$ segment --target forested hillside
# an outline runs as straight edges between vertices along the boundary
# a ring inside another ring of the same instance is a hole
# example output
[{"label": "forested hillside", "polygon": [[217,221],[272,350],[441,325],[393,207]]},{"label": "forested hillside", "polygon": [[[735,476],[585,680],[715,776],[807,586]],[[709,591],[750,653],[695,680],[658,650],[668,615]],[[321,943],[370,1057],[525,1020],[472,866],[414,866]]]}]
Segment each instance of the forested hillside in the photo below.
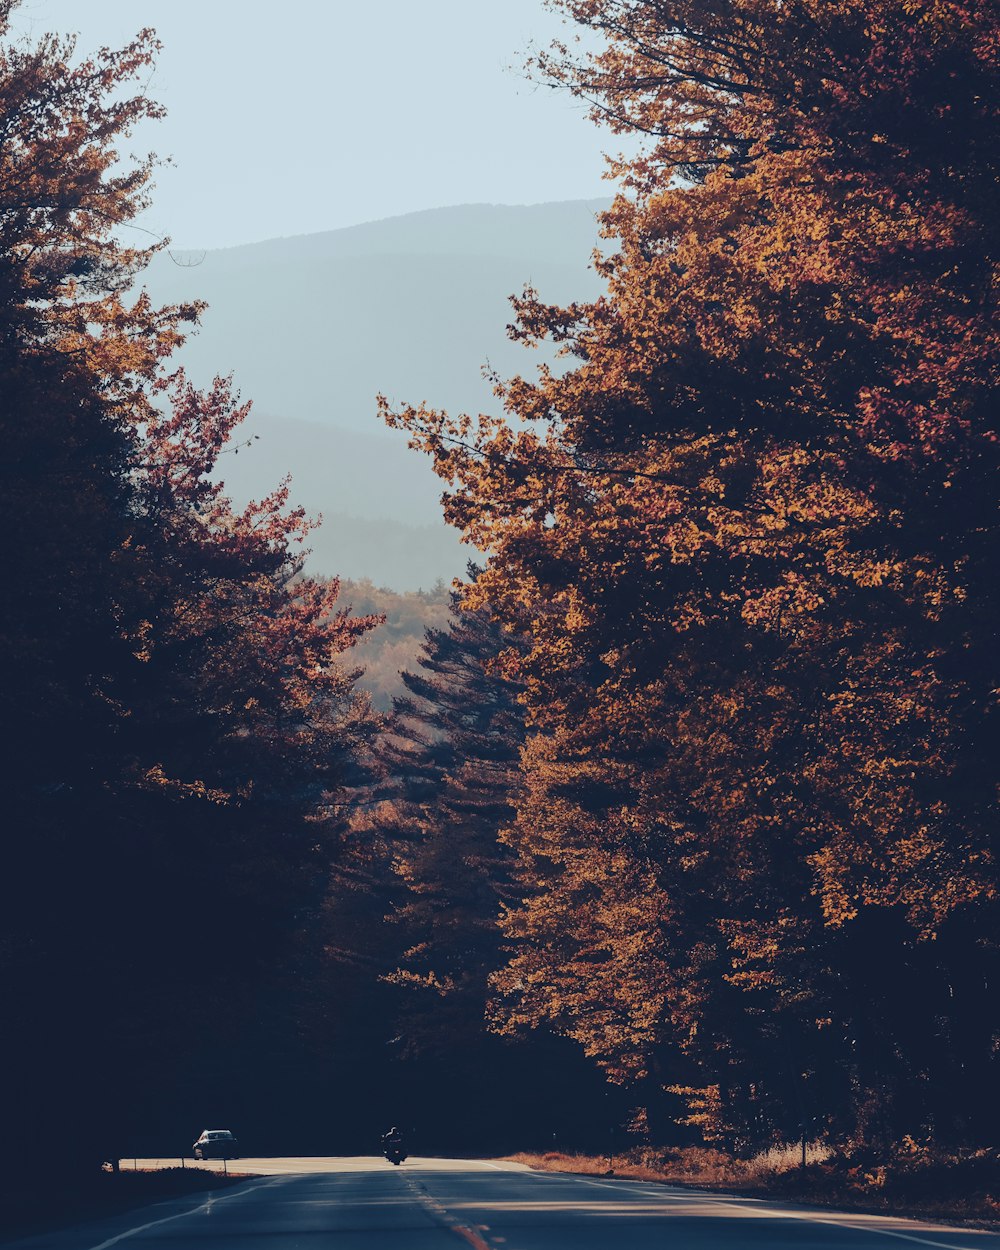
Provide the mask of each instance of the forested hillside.
[{"label": "forested hillside", "polygon": [[340,598],[353,612],[365,617],[376,616],[384,618],[381,627],[367,634],[354,649],[352,656],[363,669],[359,683],[371,696],[373,705],[381,711],[389,711],[394,698],[404,694],[405,688],[402,672],[414,670],[424,644],[426,630],[441,628],[448,620],[450,591],[442,582],[427,591],[399,592],[376,586],[369,580],[355,581],[344,579],[340,587]]}]

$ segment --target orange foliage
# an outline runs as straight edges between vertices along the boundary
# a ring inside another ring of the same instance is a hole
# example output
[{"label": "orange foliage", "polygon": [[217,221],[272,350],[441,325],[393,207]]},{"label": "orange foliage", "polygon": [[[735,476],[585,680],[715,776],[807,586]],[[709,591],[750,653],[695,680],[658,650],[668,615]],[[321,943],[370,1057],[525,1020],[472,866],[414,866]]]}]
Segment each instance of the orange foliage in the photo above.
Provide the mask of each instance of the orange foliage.
[{"label": "orange foliage", "polygon": [[[517,666],[534,735],[524,758],[527,792],[508,840],[521,857],[524,901],[507,920],[515,952],[501,978],[508,1025],[550,1023],[575,1037],[621,1079],[720,1092],[693,1112],[731,1133],[793,1132],[808,1103],[829,1108],[844,1132],[867,1132],[894,1107],[904,1123],[967,1118],[993,1059],[982,1034],[969,1026],[992,968],[996,867],[992,843],[995,653],[995,361],[997,8],[987,1],[900,4],[893,0],[679,0],[554,0],[554,6],[604,36],[604,48],[581,65],[557,47],[540,64],[617,129],[647,134],[645,153],[617,168],[624,189],[605,219],[607,295],[592,305],[550,308],[530,289],[516,303],[515,339],[562,341],[569,368],[498,386],[507,418],[382,408],[433,460],[448,485],[447,516],[491,556],[469,599],[486,604],[529,642]],[[916,1040],[942,1018],[965,1066],[962,1075]],[[966,968],[968,1001],[953,1006],[958,969]]]}]

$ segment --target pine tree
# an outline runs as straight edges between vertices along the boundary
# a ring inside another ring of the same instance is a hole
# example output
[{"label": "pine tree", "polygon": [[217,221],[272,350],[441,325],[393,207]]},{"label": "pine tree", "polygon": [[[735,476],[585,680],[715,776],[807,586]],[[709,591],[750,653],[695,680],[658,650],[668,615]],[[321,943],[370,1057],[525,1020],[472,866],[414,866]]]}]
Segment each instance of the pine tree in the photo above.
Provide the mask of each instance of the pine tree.
[{"label": "pine tree", "polygon": [[405,952],[389,980],[406,991],[403,1029],[407,1048],[414,1053],[458,1051],[484,1033],[489,979],[501,962],[499,919],[509,893],[507,855],[499,835],[512,816],[523,727],[516,686],[497,675],[494,665],[510,641],[486,611],[465,612],[455,595],[448,629],[428,629],[417,672],[402,675],[409,694],[396,700],[385,755],[393,793],[393,821],[388,831],[395,853],[395,869],[405,894],[391,916],[403,937]]}]

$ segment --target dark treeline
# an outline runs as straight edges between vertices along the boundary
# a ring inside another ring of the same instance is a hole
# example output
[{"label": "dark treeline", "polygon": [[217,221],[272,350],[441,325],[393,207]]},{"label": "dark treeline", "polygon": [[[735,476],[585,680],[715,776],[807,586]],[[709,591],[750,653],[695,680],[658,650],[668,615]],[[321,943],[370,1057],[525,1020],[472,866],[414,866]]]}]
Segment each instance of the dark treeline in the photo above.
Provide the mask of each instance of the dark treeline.
[{"label": "dark treeline", "polygon": [[[304,577],[301,561],[310,526],[283,489],[239,512],[218,480],[247,408],[224,380],[198,393],[169,359],[202,312],[197,305],[156,308],[141,290],[142,270],[157,247],[129,247],[128,223],[147,201],[152,164],[120,164],[116,152],[135,124],[159,110],[137,87],[148,75],[156,43],[148,32],[124,49],[82,57],[67,38],[2,44],[0,60],[0,415],[4,449],[0,503],[6,593],[0,611],[4,813],[0,894],[0,1067],[10,1132],[4,1139],[5,1181],[34,1166],[44,1148],[85,1167],[129,1153],[176,1155],[209,1123],[234,1127],[249,1150],[370,1150],[390,1118],[421,1126],[425,1142],[482,1144],[502,1107],[514,1146],[524,1125],[550,1124],[554,1109],[598,1076],[553,1040],[555,1058],[525,1082],[509,1045],[480,1031],[481,1070],[463,1042],[434,1052],[400,1039],[403,993],[394,985],[405,925],[383,919],[405,905],[396,835],[364,822],[400,784],[386,775],[387,727],[356,680],[366,658],[351,649],[381,623],[381,651],[401,646],[411,667],[424,627],[447,616],[447,592],[410,596]],[[8,35],[13,3],[0,1],[0,33]],[[386,704],[376,657],[367,679]],[[466,1067],[456,1083],[449,1065],[460,1053]]]},{"label": "dark treeline", "polygon": [[0,52],[0,404],[5,595],[0,612],[5,820],[0,888],[1,1069],[16,1165],[57,1137],[81,1167],[121,1154],[173,1155],[206,1126],[234,1128],[248,1152],[367,1152],[390,1121],[411,1130],[417,1150],[448,1152],[563,1146],[602,1150],[629,1135],[659,1145],[709,1142],[743,1153],[806,1133],[843,1145],[989,1145],[997,1118],[996,690],[995,370],[997,9],[987,1],[780,0],[552,0],[605,41],[588,61],[543,56],[537,72],[593,103],[596,118],[647,137],[643,154],[618,168],[622,191],[606,218],[605,295],[595,304],[550,308],[530,289],[516,303],[515,339],[562,343],[569,368],[499,386],[506,417],[455,418],[423,408],[385,414],[435,459],[449,518],[486,556],[455,595],[406,596],[302,575],[308,524],[283,489],[239,512],[217,480],[246,408],[224,380],[199,394],[169,362],[200,307],[157,308],[137,289],[151,252],[122,243],[122,229],[146,201],[151,166],[121,167],[114,148],[156,106],[134,87],[149,71],[152,37],[86,62],[57,38]]},{"label": "dark treeline", "polygon": [[[224,381],[199,394],[165,363],[199,308],[153,308],[145,296],[125,293],[150,253],[124,245],[122,228],[144,204],[150,168],[119,166],[114,146],[156,106],[122,91],[148,73],[154,41],[147,33],[123,50],[75,60],[72,45],[58,39],[4,47],[0,64],[0,389],[4,452],[1,502],[6,593],[1,610],[4,828],[0,913],[4,1103],[13,1129],[3,1145],[23,1166],[40,1146],[64,1145],[69,1158],[109,1157],[142,1127],[153,1106],[168,1106],[192,1047],[207,1047],[246,1011],[246,999],[301,909],[321,898],[342,817],[331,801],[355,775],[371,715],[339,658],[374,621],[338,612],[335,588],[301,578],[298,548],[307,527],[282,490],[238,513],[208,476],[244,411]],[[12,5],[0,4],[0,27],[6,28]]]}]

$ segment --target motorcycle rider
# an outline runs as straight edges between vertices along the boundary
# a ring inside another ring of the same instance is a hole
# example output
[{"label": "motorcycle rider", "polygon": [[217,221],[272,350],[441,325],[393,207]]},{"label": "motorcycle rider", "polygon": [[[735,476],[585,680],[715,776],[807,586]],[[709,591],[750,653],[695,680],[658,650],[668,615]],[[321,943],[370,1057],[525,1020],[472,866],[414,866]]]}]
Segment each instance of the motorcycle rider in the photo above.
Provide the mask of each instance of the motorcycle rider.
[{"label": "motorcycle rider", "polygon": [[403,1149],[403,1135],[398,1127],[392,1126],[388,1132],[382,1135],[381,1139],[381,1143],[384,1150],[391,1148]]}]

